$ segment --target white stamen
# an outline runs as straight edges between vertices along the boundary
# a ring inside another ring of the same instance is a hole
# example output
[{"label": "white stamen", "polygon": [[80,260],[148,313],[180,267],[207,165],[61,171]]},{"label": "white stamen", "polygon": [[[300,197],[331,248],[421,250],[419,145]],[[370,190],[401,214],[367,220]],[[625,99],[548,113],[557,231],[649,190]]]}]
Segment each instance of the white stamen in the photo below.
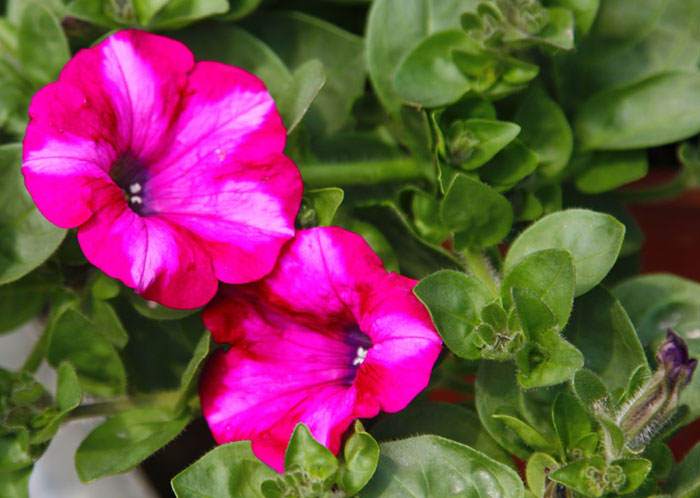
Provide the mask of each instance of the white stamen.
[{"label": "white stamen", "polygon": [[129,187],[129,190],[131,194],[138,194],[140,191],[141,193],[142,188],[141,184],[137,182],[134,182],[136,183],[132,183]]},{"label": "white stamen", "polygon": [[141,205],[142,203],[143,202],[141,197],[136,195],[132,195],[134,196],[130,196],[129,201],[130,203],[135,204]]},{"label": "white stamen", "polygon": [[354,366],[358,366],[365,362],[368,352],[369,351],[361,346],[360,345],[357,349],[355,358],[354,359],[352,365]]}]

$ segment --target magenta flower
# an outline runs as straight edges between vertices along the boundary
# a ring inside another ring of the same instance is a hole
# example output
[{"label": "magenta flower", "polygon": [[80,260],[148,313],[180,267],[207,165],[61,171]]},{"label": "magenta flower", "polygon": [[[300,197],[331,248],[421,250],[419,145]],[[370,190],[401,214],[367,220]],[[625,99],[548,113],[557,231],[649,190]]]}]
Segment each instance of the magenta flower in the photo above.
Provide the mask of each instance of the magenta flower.
[{"label": "magenta flower", "polygon": [[441,342],[424,307],[411,292],[416,281],[386,271],[377,256],[358,234],[332,227],[300,231],[290,245],[285,248],[273,273],[260,282],[225,289],[204,311],[204,321],[216,341],[232,345],[228,352],[219,351],[210,360],[201,378],[200,395],[204,414],[216,440],[220,443],[238,440],[252,440],[253,451],[262,460],[277,470],[282,470],[285,448],[296,424],[303,421],[319,441],[337,454],[342,435],[354,419],[376,416],[380,410],[395,412],[404,408],[428,383],[431,371],[441,349]]},{"label": "magenta flower", "polygon": [[302,184],[297,167],[283,155],[286,133],[273,101],[260,79],[240,69],[213,62],[194,62],[191,52],[178,41],[130,29],[116,33],[94,47],[79,52],[64,68],[57,82],[48,85],[36,94],[29,109],[30,121],[24,141],[23,166],[26,187],[42,214],[56,225],[66,228],[78,227],[78,240],[87,259],[107,274],[118,279],[147,298],[175,308],[193,308],[207,303],[217,291],[217,281],[240,283],[257,280],[272,270],[282,245],[294,235],[293,222],[300,203]]}]

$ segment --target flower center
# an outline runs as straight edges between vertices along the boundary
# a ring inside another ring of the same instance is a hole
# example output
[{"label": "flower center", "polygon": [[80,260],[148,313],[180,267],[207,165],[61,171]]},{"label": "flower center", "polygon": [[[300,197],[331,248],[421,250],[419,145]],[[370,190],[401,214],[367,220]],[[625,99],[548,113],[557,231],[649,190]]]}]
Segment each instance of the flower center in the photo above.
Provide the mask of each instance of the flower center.
[{"label": "flower center", "polygon": [[144,214],[146,195],[146,184],[148,171],[144,164],[130,152],[123,154],[115,161],[110,170],[110,176],[113,180],[123,191],[129,208],[133,211],[139,214]]},{"label": "flower center", "polygon": [[357,325],[351,325],[346,331],[345,341],[350,347],[351,355],[351,365],[353,368],[353,372],[358,367],[364,363],[372,346],[372,340],[364,333],[360,329]]}]

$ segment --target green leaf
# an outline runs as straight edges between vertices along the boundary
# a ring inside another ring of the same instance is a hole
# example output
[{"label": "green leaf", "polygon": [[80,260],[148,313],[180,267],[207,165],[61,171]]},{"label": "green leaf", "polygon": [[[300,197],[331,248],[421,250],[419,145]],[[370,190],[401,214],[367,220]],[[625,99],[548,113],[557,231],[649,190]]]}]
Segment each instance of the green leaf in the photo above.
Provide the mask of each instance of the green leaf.
[{"label": "green leaf", "polygon": [[249,27],[277,53],[287,66],[296,71],[309,60],[316,59],[322,63],[325,71],[326,82],[308,112],[304,122],[314,134],[322,135],[331,134],[340,130],[346,123],[350,116],[353,102],[364,93],[365,73],[364,45],[363,39],[321,19],[298,12],[272,12],[252,18]]},{"label": "green leaf", "polygon": [[516,287],[525,289],[541,300],[556,316],[558,324],[562,329],[567,322],[572,309],[575,284],[575,274],[571,255],[568,251],[557,249],[545,249],[527,255],[516,265],[508,270],[504,277],[501,288],[501,294],[504,306],[510,307],[512,303],[511,290]]},{"label": "green leaf", "polygon": [[644,177],[648,171],[648,165],[646,151],[638,150],[634,151],[610,152],[595,152],[583,162],[583,169],[576,175],[575,182],[577,188],[583,193],[595,194],[609,191]]},{"label": "green leaf", "polygon": [[437,32],[460,27],[460,14],[475,7],[474,0],[374,0],[371,6],[366,27],[367,61],[370,78],[379,99],[385,108],[392,114],[398,114],[403,103],[394,86],[394,80],[398,67],[411,50],[429,35]]},{"label": "green leaf", "polygon": [[80,387],[79,380],[76,371],[70,363],[62,363],[59,367],[57,373],[57,381],[56,402],[60,411],[66,413],[79,406],[82,398],[82,391]]},{"label": "green leaf", "polygon": [[700,467],[700,444],[696,444],[693,449],[689,452],[678,466],[673,469],[667,485],[666,491],[672,494],[673,498],[696,498],[700,493],[700,474],[697,472]]},{"label": "green leaf", "polygon": [[480,280],[460,272],[449,270],[442,270],[427,277],[420,281],[413,291],[416,295],[427,308],[436,327],[447,346],[454,354],[467,359],[478,359],[480,355],[474,336],[475,328],[481,321],[480,316],[481,310],[495,298]]},{"label": "green leaf", "polygon": [[0,472],[0,495],[4,498],[29,498],[29,481],[32,471],[32,467],[12,472]]},{"label": "green leaf", "polygon": [[535,171],[538,163],[538,156],[516,139],[507,146],[488,163],[479,170],[479,175],[481,180],[489,184],[498,192],[503,192],[511,189],[516,186],[519,182]]},{"label": "green leaf", "polygon": [[545,9],[549,17],[548,23],[543,30],[534,37],[537,41],[558,49],[571,50],[574,46],[574,19],[571,11],[563,8],[554,7]]},{"label": "green leaf", "polygon": [[277,103],[281,115],[287,128],[287,133],[290,134],[296,127],[300,123],[326,82],[326,77],[323,64],[319,60],[313,59],[303,64],[296,69],[292,76],[292,81],[286,89],[284,93]]},{"label": "green leaf", "polygon": [[465,170],[477,169],[486,163],[513,141],[520,132],[520,127],[514,123],[480,118],[473,118],[464,120],[456,120],[451,123],[446,133],[447,146],[450,162]]},{"label": "green leaf", "polygon": [[520,385],[527,389],[558,384],[570,379],[576,371],[583,367],[584,359],[580,351],[575,347],[559,336],[556,317],[542,301],[529,292],[516,288],[512,292],[513,299],[523,330],[527,339],[522,349],[516,354],[516,364],[518,368],[517,378]]},{"label": "green leaf", "polygon": [[338,188],[324,188],[320,189],[305,190],[304,199],[305,206],[308,206],[313,214],[313,222],[310,226],[328,226],[332,225],[337,211],[344,199],[344,193],[342,189]]},{"label": "green leaf", "polygon": [[146,300],[131,291],[128,295],[129,300],[137,312],[147,318],[155,320],[178,320],[197,313],[200,309],[174,309],[163,306],[154,301]]},{"label": "green leaf", "polygon": [[524,492],[522,483],[516,472],[506,466],[467,446],[436,436],[420,436],[382,444],[380,462],[376,473],[362,494],[365,498],[402,498],[408,496],[419,498],[474,496],[487,496],[495,498],[523,498]]},{"label": "green leaf", "polygon": [[91,290],[93,297],[99,300],[108,300],[117,296],[120,291],[120,286],[119,282],[107,276],[100,271],[95,278],[91,285]]},{"label": "green leaf", "polygon": [[548,474],[558,468],[559,464],[552,457],[545,453],[533,453],[527,461],[525,473],[528,486],[537,498],[542,498],[543,496],[548,479]]},{"label": "green leaf", "polygon": [[323,481],[334,475],[338,469],[338,462],[333,454],[324,446],[315,439],[307,427],[302,423],[298,423],[289,442],[285,455],[285,469],[290,470],[299,469],[305,472],[314,480]]},{"label": "green leaf", "polygon": [[200,371],[203,366],[205,360],[210,351],[211,341],[211,335],[206,331],[201,337],[195,348],[192,358],[185,369],[182,375],[179,390],[179,396],[175,406],[175,412],[181,412],[186,406],[193,394],[196,393],[198,377]]},{"label": "green leaf", "polygon": [[56,227],[46,220],[35,207],[24,186],[20,171],[20,160],[21,152],[18,144],[0,146],[0,219],[0,285],[15,281],[32,271],[48,259],[59,246],[64,238],[66,231]]},{"label": "green leaf", "polygon": [[496,414],[492,417],[502,423],[512,431],[528,446],[536,450],[551,451],[554,449],[554,444],[546,438],[530,425],[518,418],[509,415],[501,414]]},{"label": "green leaf", "polygon": [[227,0],[170,0],[155,16],[150,23],[150,27],[161,29],[175,29],[183,27],[197,20],[217,14],[222,14],[228,11],[229,6]]},{"label": "green leaf", "polygon": [[423,191],[419,190],[415,190],[411,198],[411,212],[413,216],[413,221],[417,232],[427,241],[434,244],[439,244],[446,240],[449,236],[449,230],[442,223],[439,218],[439,203],[434,196]]},{"label": "green leaf", "polygon": [[630,377],[640,365],[648,366],[644,352],[632,324],[620,303],[605,289],[598,287],[593,291],[578,299],[565,333],[569,340],[582,351],[586,360],[586,367],[600,376],[612,393],[623,392],[626,388]]},{"label": "green leaf", "polygon": [[484,248],[497,244],[509,233],[513,219],[513,214],[511,206],[507,199],[487,185],[459,173],[452,182],[441,204],[441,218],[445,226],[455,231],[455,245],[458,249],[465,248]]},{"label": "green leaf", "polygon": [[[476,406],[482,425],[495,440],[509,452],[524,460],[528,457],[531,451],[516,434],[511,431],[493,417],[494,414],[508,414],[522,419],[548,437],[553,433],[549,425],[551,418],[531,411],[530,399],[535,399],[538,407],[542,405],[541,397],[545,392],[541,390],[522,391],[518,386],[515,368],[512,362],[480,361],[477,376],[475,398]],[[552,391],[557,392],[550,387],[546,392]]]},{"label": "green leaf", "polygon": [[649,460],[641,458],[627,458],[614,461],[612,465],[617,465],[621,467],[626,478],[624,484],[616,489],[617,493],[623,495],[631,493],[638,489],[645,480],[652,468],[652,464]]},{"label": "green leaf", "polygon": [[586,34],[591,28],[596,18],[600,4],[600,0],[553,0],[550,4],[570,9],[574,15],[577,34]]},{"label": "green leaf", "polygon": [[170,0],[132,0],[133,9],[139,24],[143,26],[147,26],[151,20]]},{"label": "green leaf", "polygon": [[343,461],[340,470],[338,481],[342,489],[351,496],[357,494],[369,481],[375,472],[379,461],[380,449],[378,444],[371,435],[364,431],[360,422],[356,420],[354,433],[349,437],[344,446],[343,451]]},{"label": "green leaf", "polygon": [[575,374],[572,385],[575,394],[587,410],[593,415],[609,414],[613,407],[611,405],[610,394],[606,386],[598,375],[590,370],[584,368],[580,370]]},{"label": "green leaf", "polygon": [[558,482],[575,491],[587,497],[601,497],[604,493],[604,488],[600,482],[605,471],[605,461],[601,456],[596,456],[589,459],[584,459],[576,461],[560,468],[548,475],[552,481]]},{"label": "green leaf", "polygon": [[577,398],[571,395],[566,392],[562,392],[556,397],[552,410],[553,425],[564,450],[569,452],[577,448],[577,443],[592,433],[593,429],[590,419],[586,411],[581,405]]},{"label": "green leaf", "polygon": [[193,52],[197,60],[213,60],[240,67],[254,74],[263,80],[273,98],[278,102],[284,98],[290,88],[296,84],[293,75],[275,52],[261,40],[244,30],[230,25],[207,25],[193,27],[177,33],[179,39],[185,43]]},{"label": "green leaf", "polygon": [[539,169],[546,177],[552,177],[561,172],[568,163],[573,149],[573,134],[571,128],[563,111],[555,101],[551,99],[541,87],[537,84],[521,98],[521,103],[513,120],[523,128],[519,138],[524,144],[535,152],[539,159]]},{"label": "green leaf", "polygon": [[30,455],[28,433],[25,429],[18,432],[6,434],[0,437],[0,476],[8,472],[14,472],[32,465],[34,460],[31,454]]},{"label": "green leaf", "polygon": [[262,0],[229,0],[230,8],[228,13],[224,17],[224,19],[231,20],[237,20],[247,16],[253,12],[261,4]]},{"label": "green leaf", "polygon": [[48,295],[56,287],[51,275],[39,270],[7,285],[0,286],[0,333],[12,331],[39,314],[46,304]]},{"label": "green leaf", "polygon": [[61,26],[60,21],[49,8],[39,2],[34,2],[23,10],[18,32],[18,57],[24,71],[31,80],[39,86],[51,82],[57,77],[60,70],[70,57],[70,52],[67,40]]},{"label": "green leaf", "polygon": [[674,142],[690,137],[700,132],[700,117],[686,110],[700,104],[700,74],[683,72],[669,72],[654,76],[637,83],[599,93],[590,98],[579,108],[575,122],[576,134],[583,148],[597,150],[624,150],[651,147]]},{"label": "green leaf", "polygon": [[461,265],[445,250],[441,247],[424,241],[416,234],[404,213],[392,202],[382,202],[381,204],[363,207],[356,210],[356,215],[360,218],[369,222],[380,229],[379,233],[385,237],[394,249],[401,249],[395,253],[399,260],[400,269],[403,274],[416,278],[421,278],[440,269],[460,269]]},{"label": "green leaf", "polygon": [[99,300],[95,300],[92,302],[89,319],[93,324],[93,329],[102,335],[112,344],[121,349],[128,343],[128,335],[114,309],[110,304]]},{"label": "green leaf", "polygon": [[483,428],[476,413],[458,405],[426,401],[416,401],[400,412],[385,416],[372,426],[371,433],[380,441],[387,441],[407,438],[415,435],[432,434],[469,446],[502,463],[512,466],[512,459]]},{"label": "green leaf", "polygon": [[150,408],[138,408],[123,412],[109,418],[92,431],[80,445],[75,456],[76,467],[79,478],[84,482],[90,481],[106,476],[124,472],[134,467],[173,439],[183,430],[190,420],[190,414],[175,417],[166,409]]},{"label": "green leaf", "polygon": [[406,56],[398,67],[394,79],[394,87],[401,98],[407,103],[430,108],[448,105],[457,101],[470,89],[471,85],[469,81],[453,62],[452,52],[456,50],[474,51],[478,46],[463,30],[450,30],[435,33],[427,37]]},{"label": "green leaf", "polygon": [[215,448],[173,478],[171,484],[177,498],[265,498],[260,489],[263,482],[277,477],[277,473],[258,460],[252,452],[249,441],[242,441],[219,446]]},{"label": "green leaf", "polygon": [[581,209],[571,209],[546,216],[533,224],[520,234],[509,249],[503,268],[507,272],[529,254],[544,249],[557,249],[566,250],[572,255],[576,279],[575,295],[579,296],[587,292],[600,282],[611,269],[619,253],[624,237],[625,227],[612,216]]},{"label": "green leaf", "polygon": [[126,377],[123,364],[112,343],[103,335],[94,322],[73,306],[67,306],[49,326],[50,341],[47,358],[50,364],[56,366],[65,361],[70,362],[75,368],[82,387],[85,391],[102,396],[112,396],[125,393]]}]

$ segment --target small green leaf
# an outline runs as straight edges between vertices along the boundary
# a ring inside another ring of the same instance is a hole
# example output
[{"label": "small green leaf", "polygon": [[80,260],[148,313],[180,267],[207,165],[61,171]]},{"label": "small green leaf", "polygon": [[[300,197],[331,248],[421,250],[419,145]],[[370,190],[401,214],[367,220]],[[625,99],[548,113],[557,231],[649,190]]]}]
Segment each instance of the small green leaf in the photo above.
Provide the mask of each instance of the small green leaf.
[{"label": "small green leaf", "polygon": [[582,170],[576,175],[575,182],[576,186],[581,192],[595,194],[609,191],[644,177],[648,170],[646,151],[640,150],[636,151],[608,152],[596,152],[582,162]]},{"label": "small green leaf", "polygon": [[303,423],[299,423],[296,427],[289,442],[285,455],[285,469],[289,470],[296,469],[300,469],[307,473],[314,480],[323,481],[334,475],[338,469],[338,462],[334,455],[324,446],[315,439],[307,427]]},{"label": "small green leaf", "polygon": [[558,469],[550,474],[549,476],[553,481],[558,482],[575,491],[587,497],[599,497],[603,495],[605,491],[602,481],[605,470],[605,460],[601,457],[597,456],[588,459],[584,459],[576,461]]},{"label": "small green leaf", "polygon": [[506,466],[467,446],[436,436],[420,436],[393,442],[383,443],[381,447],[380,463],[374,476],[362,493],[363,498],[402,498],[409,496],[416,498],[424,498],[470,496],[488,496],[494,498],[523,498],[524,494],[523,484],[515,471]]},{"label": "small green leaf", "polygon": [[0,333],[12,331],[39,314],[46,304],[48,296],[56,285],[51,275],[39,270],[9,284],[0,286]]},{"label": "small green leaf", "polygon": [[123,348],[128,342],[129,337],[114,309],[110,304],[99,300],[94,300],[91,307],[89,319],[93,322],[94,329],[107,339],[107,340],[118,348]]},{"label": "small green leaf", "polygon": [[470,119],[462,119],[451,122],[445,131],[448,156],[448,161],[465,170],[472,170],[480,167],[490,160],[516,138],[521,129],[517,124],[491,119],[474,118]]},{"label": "small green leaf", "polygon": [[61,363],[57,371],[57,380],[56,401],[59,409],[63,412],[67,412],[79,406],[82,398],[82,392],[76,371],[70,363]]},{"label": "small green leaf", "polygon": [[582,209],[571,209],[546,216],[533,224],[520,234],[509,249],[503,268],[507,272],[529,254],[544,249],[557,249],[566,250],[572,255],[576,279],[576,296],[586,293],[602,280],[612,267],[616,260],[622,245],[625,230],[624,225],[611,216]]},{"label": "small green leaf", "polygon": [[11,472],[0,472],[0,495],[4,498],[29,498],[29,481],[32,471],[32,467]]},{"label": "small green leaf", "polygon": [[645,480],[652,468],[652,464],[649,460],[641,458],[625,458],[613,462],[613,464],[621,467],[623,471],[625,479],[624,484],[618,487],[615,487],[615,491],[621,495],[632,493],[640,487]]},{"label": "small green leaf", "polygon": [[609,391],[598,375],[587,369],[582,369],[577,372],[573,380],[572,385],[574,392],[583,405],[592,415],[610,414],[612,409]]},{"label": "small green leaf", "polygon": [[502,423],[516,434],[526,445],[535,450],[552,451],[555,445],[530,425],[516,417],[503,414],[496,414],[492,416]]},{"label": "small green leaf", "polygon": [[516,355],[517,374],[518,382],[526,389],[558,384],[571,378],[577,370],[583,367],[584,357],[578,349],[559,336],[555,316],[543,302],[532,294],[517,288],[512,291],[514,303],[527,340],[524,346]]},{"label": "small green leaf", "polygon": [[173,478],[171,484],[173,490],[177,498],[265,498],[260,489],[263,482],[277,477],[277,473],[258,460],[252,452],[249,441],[242,441],[219,446],[212,450]]},{"label": "small green leaf", "polygon": [[343,449],[343,461],[341,467],[338,481],[342,489],[351,496],[357,494],[369,481],[376,470],[379,459],[380,449],[378,444],[371,435],[364,431],[359,421],[355,423],[355,431],[348,439]]},{"label": "small green leaf", "polygon": [[155,14],[164,7],[170,0],[132,0],[131,2],[133,6],[135,14],[139,24],[143,26],[147,26]]},{"label": "small green leaf", "polygon": [[326,82],[326,77],[323,65],[319,60],[313,59],[303,64],[296,69],[292,76],[292,81],[277,102],[278,107],[287,128],[287,133],[291,134],[297,126],[300,123]]},{"label": "small green leaf", "polygon": [[24,186],[20,171],[21,162],[20,160],[21,152],[18,144],[0,146],[0,285],[16,281],[39,266],[54,253],[64,239],[66,231],[56,227],[46,220],[35,207]]},{"label": "small green leaf", "polygon": [[446,226],[455,231],[455,245],[458,249],[467,248],[484,248],[497,244],[509,233],[513,219],[513,214],[511,206],[507,199],[487,185],[459,173],[454,179],[447,192],[441,204],[441,218]]},{"label": "small green leaf", "polygon": [[569,452],[577,448],[577,444],[584,438],[591,434],[593,429],[590,419],[586,411],[575,397],[566,392],[562,392],[556,397],[552,410],[553,425],[564,450]]},{"label": "small green leaf", "polygon": [[312,226],[329,226],[333,224],[334,217],[344,198],[344,193],[342,189],[338,188],[324,188],[320,189],[306,190],[304,194],[304,205],[311,209],[313,221]]},{"label": "small green leaf", "polygon": [[101,333],[93,322],[73,306],[67,306],[50,325],[50,341],[47,358],[50,364],[56,366],[65,361],[70,362],[76,369],[82,388],[88,392],[104,396],[112,396],[124,393],[126,385],[126,378],[123,364],[113,345]]},{"label": "small green leaf", "polygon": [[209,333],[205,331],[196,346],[191,360],[187,365],[181,377],[181,381],[179,389],[179,396],[175,406],[175,411],[180,412],[185,408],[191,397],[196,391],[197,386],[198,376],[204,362],[210,351],[211,341],[211,337]]},{"label": "small green leaf", "polygon": [[450,350],[458,356],[468,359],[478,359],[480,355],[475,343],[474,329],[480,322],[481,309],[495,298],[480,280],[460,272],[449,270],[442,270],[425,278],[415,287],[414,292],[428,310],[441,336]]},{"label": "small green leaf", "polygon": [[229,7],[227,0],[170,0],[155,16],[151,21],[150,27],[161,29],[175,29],[180,28],[200,19],[217,14],[222,14],[228,11]]},{"label": "small green leaf", "polygon": [[481,180],[493,186],[495,190],[501,192],[509,190],[515,186],[522,180],[535,171],[538,164],[538,156],[521,142],[516,139],[507,146],[501,151],[490,161],[478,171]]},{"label": "small green leaf", "polygon": [[224,19],[231,20],[238,20],[249,15],[255,11],[263,0],[229,0],[230,8],[228,12],[224,17]]},{"label": "small green leaf", "polygon": [[566,50],[572,49],[574,45],[574,18],[571,10],[555,7],[545,9],[549,17],[549,21],[542,31],[538,33],[535,39],[540,42],[553,47]]},{"label": "small green leaf", "polygon": [[174,417],[169,411],[156,408],[138,408],[123,412],[109,418],[92,431],[80,445],[76,453],[75,460],[78,475],[83,482],[91,481],[101,477],[117,474],[131,469],[176,437],[190,421],[190,414]]},{"label": "small green leaf", "polygon": [[91,291],[94,298],[101,300],[108,300],[114,298],[119,294],[120,290],[119,282],[111,278],[100,272],[99,272],[91,285]]},{"label": "small green leaf", "polygon": [[430,108],[444,106],[455,102],[470,89],[470,82],[454,63],[452,57],[453,51],[460,50],[470,51],[479,50],[477,45],[463,30],[450,30],[436,33],[426,38],[411,51],[398,67],[394,79],[394,86],[399,96],[407,103]]},{"label": "small green leaf", "polygon": [[557,469],[560,465],[552,457],[545,453],[536,452],[532,454],[527,461],[525,473],[527,483],[529,488],[537,498],[542,498],[543,496],[548,479],[548,474]]},{"label": "small green leaf", "polygon": [[525,289],[541,300],[556,316],[558,324],[562,329],[567,322],[572,309],[575,284],[575,274],[571,256],[568,251],[557,249],[546,249],[528,254],[516,265],[508,270],[503,280],[501,291],[504,306],[510,307],[512,303],[511,290],[516,287]]},{"label": "small green leaf", "polygon": [[696,72],[669,72],[656,75],[642,81],[596,94],[579,107],[575,122],[576,134],[583,148],[595,150],[625,150],[646,148],[679,141],[692,136],[700,132],[700,116],[694,113],[689,113],[688,109],[700,104],[700,75]]},{"label": "small green leaf", "polygon": [[434,196],[420,190],[415,190],[411,199],[411,210],[416,231],[425,239],[434,244],[440,244],[448,238],[449,234],[449,230],[442,223],[439,218],[439,203]]},{"label": "small green leaf", "polygon": [[13,472],[31,466],[34,460],[30,454],[29,445],[29,436],[26,430],[21,431],[0,436],[0,475],[6,472]]}]

